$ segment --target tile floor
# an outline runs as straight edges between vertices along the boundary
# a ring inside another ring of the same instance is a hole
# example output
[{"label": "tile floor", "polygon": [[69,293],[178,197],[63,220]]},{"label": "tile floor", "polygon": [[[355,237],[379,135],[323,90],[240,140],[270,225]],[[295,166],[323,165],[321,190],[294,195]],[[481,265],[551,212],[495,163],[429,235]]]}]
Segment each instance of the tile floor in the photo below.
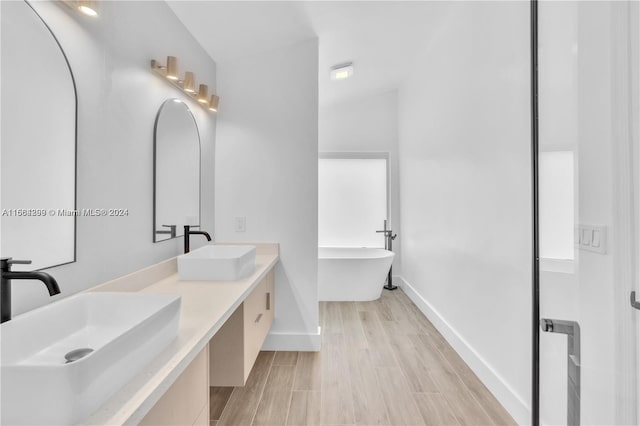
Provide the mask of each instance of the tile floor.
[{"label": "tile floor", "polygon": [[245,386],[234,388],[211,388],[210,426],[279,425],[512,425],[516,423],[433,326],[401,290],[391,292],[384,290],[381,299],[371,302],[320,302],[320,311],[323,339],[321,352],[261,352]]}]

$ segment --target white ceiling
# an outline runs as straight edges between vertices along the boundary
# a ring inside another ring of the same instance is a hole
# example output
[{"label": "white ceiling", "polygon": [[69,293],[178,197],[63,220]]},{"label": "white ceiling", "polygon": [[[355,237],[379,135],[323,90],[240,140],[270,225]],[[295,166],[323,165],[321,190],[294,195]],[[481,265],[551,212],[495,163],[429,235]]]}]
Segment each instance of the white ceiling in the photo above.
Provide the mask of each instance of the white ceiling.
[{"label": "white ceiling", "polygon": [[[434,28],[445,12],[445,5],[441,2],[414,1],[218,1],[168,0],[170,7],[219,66],[236,58],[286,46],[296,42],[315,37],[319,37],[319,97],[322,105],[349,100],[396,88],[410,69],[417,54],[425,49]],[[343,81],[331,81],[328,74],[331,66],[348,61],[354,62],[354,77]]]}]

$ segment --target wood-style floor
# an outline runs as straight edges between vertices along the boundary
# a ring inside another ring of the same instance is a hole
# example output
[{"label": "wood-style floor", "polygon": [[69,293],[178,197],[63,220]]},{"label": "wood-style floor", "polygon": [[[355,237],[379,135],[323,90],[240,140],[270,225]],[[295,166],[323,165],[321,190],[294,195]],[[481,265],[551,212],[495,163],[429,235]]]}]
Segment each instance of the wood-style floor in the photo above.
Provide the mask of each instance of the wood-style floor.
[{"label": "wood-style floor", "polygon": [[261,352],[244,388],[211,388],[211,425],[486,425],[512,425],[516,423],[432,325],[400,289],[392,292],[384,291],[381,299],[371,302],[320,302],[320,311],[323,339],[321,352]]}]

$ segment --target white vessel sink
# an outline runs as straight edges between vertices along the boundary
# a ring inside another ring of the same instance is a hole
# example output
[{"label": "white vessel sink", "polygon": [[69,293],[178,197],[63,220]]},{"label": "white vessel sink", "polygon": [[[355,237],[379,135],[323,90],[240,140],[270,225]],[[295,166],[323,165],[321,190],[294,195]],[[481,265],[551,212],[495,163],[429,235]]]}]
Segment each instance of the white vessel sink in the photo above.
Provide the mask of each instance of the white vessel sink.
[{"label": "white vessel sink", "polygon": [[187,254],[178,257],[178,275],[181,280],[236,280],[244,278],[252,274],[255,269],[256,247],[248,245],[219,245],[213,244],[202,247]]},{"label": "white vessel sink", "polygon": [[[177,336],[181,296],[128,293],[96,293],[79,294],[18,316],[2,324],[0,331],[2,392],[1,397],[1,423],[8,425],[64,425],[77,424],[95,411],[164,349]],[[75,350],[89,348],[94,350],[80,359],[67,363],[66,355]]]}]

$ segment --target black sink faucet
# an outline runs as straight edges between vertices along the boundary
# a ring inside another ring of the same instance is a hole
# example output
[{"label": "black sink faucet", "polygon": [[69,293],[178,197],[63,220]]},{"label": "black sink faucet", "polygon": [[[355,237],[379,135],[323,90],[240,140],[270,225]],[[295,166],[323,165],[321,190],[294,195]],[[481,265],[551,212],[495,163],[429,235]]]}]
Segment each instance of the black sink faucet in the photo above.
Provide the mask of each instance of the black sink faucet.
[{"label": "black sink faucet", "polygon": [[193,226],[189,225],[184,225],[184,254],[189,253],[190,249],[190,235],[204,235],[208,241],[212,241],[212,239],[209,233],[205,231],[201,231],[199,230],[195,231],[189,229]]},{"label": "black sink faucet", "polygon": [[10,258],[0,258],[1,279],[0,286],[0,322],[3,323],[11,319],[11,281],[18,279],[31,280],[33,279],[42,281],[46,286],[51,296],[59,294],[60,290],[57,282],[52,276],[44,272],[38,271],[11,271],[11,264],[30,264],[32,260],[13,260]]}]

